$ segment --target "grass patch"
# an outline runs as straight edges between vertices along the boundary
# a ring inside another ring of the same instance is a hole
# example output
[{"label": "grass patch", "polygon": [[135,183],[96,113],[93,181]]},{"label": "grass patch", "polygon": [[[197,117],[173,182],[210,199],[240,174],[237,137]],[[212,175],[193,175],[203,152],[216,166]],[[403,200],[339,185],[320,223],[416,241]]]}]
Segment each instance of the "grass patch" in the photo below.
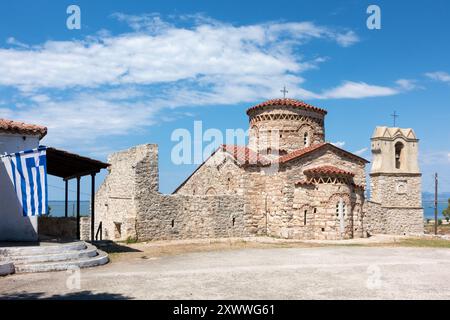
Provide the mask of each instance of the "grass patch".
[{"label": "grass patch", "polygon": [[408,247],[423,247],[442,248],[449,248],[450,250],[450,242],[449,240],[437,239],[420,239],[413,238],[409,239],[403,239],[396,242],[393,244],[396,245]]}]

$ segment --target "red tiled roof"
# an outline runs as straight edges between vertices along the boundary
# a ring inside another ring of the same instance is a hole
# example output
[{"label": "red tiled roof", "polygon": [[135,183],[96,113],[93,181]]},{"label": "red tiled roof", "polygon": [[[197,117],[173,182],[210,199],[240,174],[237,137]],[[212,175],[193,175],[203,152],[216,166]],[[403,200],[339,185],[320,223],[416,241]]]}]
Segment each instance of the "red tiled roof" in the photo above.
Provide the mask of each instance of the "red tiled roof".
[{"label": "red tiled roof", "polygon": [[314,183],[309,181],[303,180],[299,181],[294,184],[297,186],[298,185],[302,185],[313,186],[316,184]]},{"label": "red tiled roof", "polygon": [[244,146],[232,145],[222,145],[221,148],[223,151],[228,153],[234,157],[240,164],[255,164],[268,165],[270,164],[270,160],[258,153]]},{"label": "red tiled roof", "polygon": [[324,165],[326,166],[322,166],[304,170],[304,173],[309,174],[315,174],[334,175],[340,175],[355,176],[355,174],[351,172],[332,166],[328,165]]},{"label": "red tiled roof", "polygon": [[0,118],[0,132],[4,132],[20,134],[25,135],[39,135],[40,139],[42,139],[47,133],[47,128],[43,126],[40,126],[31,124],[27,124],[22,122],[18,122],[10,120]]},{"label": "red tiled roof", "polygon": [[284,98],[280,98],[278,99],[274,99],[268,100],[252,107],[247,110],[247,116],[252,111],[259,108],[270,106],[291,106],[293,107],[305,109],[317,112],[326,115],[327,111],[304,102],[304,101],[294,99]]},{"label": "red tiled roof", "polygon": [[354,183],[352,183],[352,186],[356,189],[360,189],[365,190],[365,186],[356,184]]},{"label": "red tiled roof", "polygon": [[278,161],[280,163],[284,163],[297,158],[301,157],[317,150],[323,147],[327,146],[345,154],[350,157],[352,157],[361,161],[365,163],[370,163],[367,160],[354,154],[347,151],[339,148],[332,144],[328,143],[321,143],[317,144],[314,144],[308,147],[301,149],[296,150],[279,158]]},{"label": "red tiled roof", "polygon": [[279,158],[278,162],[283,163],[299,157],[309,153],[327,144],[328,143],[322,143],[318,144],[315,144],[305,148],[296,150],[283,156]]}]

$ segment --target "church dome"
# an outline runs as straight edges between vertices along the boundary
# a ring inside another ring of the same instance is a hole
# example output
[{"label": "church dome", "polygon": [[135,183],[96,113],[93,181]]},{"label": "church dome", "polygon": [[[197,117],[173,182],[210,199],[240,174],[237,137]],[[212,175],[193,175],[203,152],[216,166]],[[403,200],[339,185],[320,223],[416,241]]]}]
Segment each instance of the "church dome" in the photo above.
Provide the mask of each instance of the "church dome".
[{"label": "church dome", "polygon": [[319,108],[300,100],[287,98],[281,98],[277,99],[271,99],[256,105],[248,109],[246,113],[250,116],[253,112],[253,111],[258,110],[264,109],[265,107],[278,106],[288,106],[301,109],[314,111],[321,114],[326,115],[327,111],[324,109]]},{"label": "church dome", "polygon": [[299,100],[286,98],[273,99],[263,102],[252,107],[247,110],[250,124],[249,147],[260,152],[270,152],[278,150],[280,154],[283,154],[324,142],[325,137],[324,130],[324,121],[327,111]]}]

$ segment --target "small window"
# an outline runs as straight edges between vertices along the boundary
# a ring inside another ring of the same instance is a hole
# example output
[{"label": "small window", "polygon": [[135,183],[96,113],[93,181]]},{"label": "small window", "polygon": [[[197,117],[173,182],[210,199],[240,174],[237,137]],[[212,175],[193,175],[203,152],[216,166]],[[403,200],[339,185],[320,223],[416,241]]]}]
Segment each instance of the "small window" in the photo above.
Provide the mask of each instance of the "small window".
[{"label": "small window", "polygon": [[232,225],[235,226],[235,217],[233,217],[232,220]]},{"label": "small window", "polygon": [[310,141],[308,132],[305,132],[303,137],[304,141],[304,146],[307,147],[310,145]]},{"label": "small window", "polygon": [[396,169],[401,169],[402,163],[402,150],[404,147],[404,146],[401,142],[397,142],[395,145],[395,165]]},{"label": "small window", "polygon": [[305,210],[304,213],[304,225],[308,224],[307,223],[307,210]]},{"label": "small window", "polygon": [[171,225],[172,229],[174,226],[174,222],[175,222],[173,218],[171,221]]}]

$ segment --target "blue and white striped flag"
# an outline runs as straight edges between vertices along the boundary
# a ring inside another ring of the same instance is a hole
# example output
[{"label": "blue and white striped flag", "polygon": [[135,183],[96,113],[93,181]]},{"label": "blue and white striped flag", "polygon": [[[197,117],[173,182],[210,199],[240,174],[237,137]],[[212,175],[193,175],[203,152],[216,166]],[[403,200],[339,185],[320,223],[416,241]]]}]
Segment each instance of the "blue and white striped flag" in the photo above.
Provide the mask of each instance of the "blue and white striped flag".
[{"label": "blue and white striped flag", "polygon": [[46,160],[46,147],[41,146],[38,148],[7,155],[0,157],[3,163],[14,187],[18,201],[23,210],[23,216],[38,216],[48,213],[47,171]]}]

